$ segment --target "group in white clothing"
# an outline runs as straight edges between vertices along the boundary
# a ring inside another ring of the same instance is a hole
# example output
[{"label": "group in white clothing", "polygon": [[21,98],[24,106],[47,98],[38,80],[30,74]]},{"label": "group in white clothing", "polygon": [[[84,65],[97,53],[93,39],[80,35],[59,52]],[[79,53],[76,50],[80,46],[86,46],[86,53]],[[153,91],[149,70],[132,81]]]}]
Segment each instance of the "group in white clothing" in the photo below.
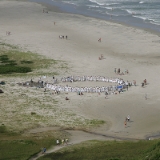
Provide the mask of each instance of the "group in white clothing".
[{"label": "group in white clothing", "polygon": [[124,79],[118,78],[109,78],[102,76],[81,76],[83,77],[79,76],[70,76],[66,77],[62,77],[61,80],[63,82],[69,82],[84,81],[93,81],[97,82],[97,81],[101,82],[105,82],[116,83],[121,84],[126,83],[122,80]]},{"label": "group in white clothing", "polygon": [[[65,85],[51,84],[47,83],[45,86],[46,89],[52,90],[56,92],[56,93],[61,92],[66,92],[66,93],[70,92],[83,93],[83,92],[90,93],[98,93],[113,94],[117,91],[121,91],[122,89],[122,88],[126,88],[127,85],[128,87],[128,81],[126,82],[122,80],[124,79],[116,78],[107,78],[103,76],[81,76],[83,77],[77,76],[67,76],[69,77],[65,77],[61,78],[61,82],[71,82],[84,81],[107,82],[112,83],[116,83],[115,85],[105,86],[100,86],[102,87],[97,86],[93,87],[75,87],[67,85]],[[119,88],[120,84],[121,86],[121,88]]]}]

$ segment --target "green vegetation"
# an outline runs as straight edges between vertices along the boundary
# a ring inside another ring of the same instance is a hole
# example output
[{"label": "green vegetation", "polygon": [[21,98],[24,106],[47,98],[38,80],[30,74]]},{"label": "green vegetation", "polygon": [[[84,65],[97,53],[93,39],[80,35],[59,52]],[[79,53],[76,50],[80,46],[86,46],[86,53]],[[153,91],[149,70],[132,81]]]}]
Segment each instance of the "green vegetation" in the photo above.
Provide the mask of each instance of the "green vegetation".
[{"label": "green vegetation", "polygon": [[22,62],[21,60],[21,64],[30,64],[34,62],[30,61],[23,60]]},{"label": "green vegetation", "polygon": [[74,159],[79,160],[128,160],[160,160],[160,142],[158,141],[147,141],[129,142],[125,142],[107,141],[103,142],[97,141],[90,141],[89,143],[85,142],[85,143],[63,149],[56,153],[53,153],[45,155],[45,156],[38,159],[39,160],[66,160]]},{"label": "green vegetation", "polygon": [[33,155],[41,151],[41,148],[46,147],[48,147],[47,148],[51,146],[55,140],[50,138],[40,139],[40,140],[33,138],[29,138],[31,139],[27,139],[19,140],[21,139],[5,140],[0,140],[0,151],[1,149],[0,159],[7,160],[11,159],[20,160],[24,160],[28,159]]},{"label": "green vegetation", "polygon": [[0,127],[0,133],[6,133],[7,131],[5,126],[3,125],[1,126]]},{"label": "green vegetation", "polygon": [[6,44],[4,43],[0,43],[0,74],[4,74],[21,73],[26,73],[31,72],[37,69],[45,69],[52,65],[53,63],[53,65],[57,64],[57,61],[45,58],[44,56],[41,56],[34,53],[28,52],[23,52],[18,50],[18,48],[11,45]]},{"label": "green vegetation", "polygon": [[4,48],[2,49],[6,48],[4,49],[18,49],[18,47],[13,45],[2,42],[0,42],[0,46]]},{"label": "green vegetation", "polygon": [[30,67],[23,66],[19,66],[16,62],[15,60],[9,60],[8,55],[1,55],[0,58],[0,74],[4,74],[17,73],[25,73],[30,72],[32,71]]},{"label": "green vegetation", "polygon": [[37,153],[39,153],[43,147],[49,148],[49,147],[54,145],[55,139],[52,137],[45,137],[41,138],[33,137],[25,137],[19,134],[8,131],[5,126],[0,126],[0,160],[26,160]]},{"label": "green vegetation", "polygon": [[106,123],[104,122],[106,121],[101,120],[93,119],[91,120],[86,120],[86,124],[93,126],[98,126]]},{"label": "green vegetation", "polygon": [[[96,159],[103,160],[160,160],[160,140],[146,141],[139,141],[135,142],[123,141],[98,141],[90,141],[84,142],[80,144],[74,145],[69,145],[61,149],[55,153],[47,154],[37,160],[68,160],[72,159],[81,160],[98,160]],[[7,159],[15,160],[13,159],[20,160],[26,160],[30,158],[40,152],[44,146],[48,149],[52,146],[54,146],[57,139],[53,137],[53,133],[47,132],[49,133],[43,133],[43,135],[38,135],[38,134],[31,136],[22,136],[21,134],[8,131],[6,127],[3,124],[0,128],[0,148],[1,152],[0,156],[0,160],[9,160]]]}]

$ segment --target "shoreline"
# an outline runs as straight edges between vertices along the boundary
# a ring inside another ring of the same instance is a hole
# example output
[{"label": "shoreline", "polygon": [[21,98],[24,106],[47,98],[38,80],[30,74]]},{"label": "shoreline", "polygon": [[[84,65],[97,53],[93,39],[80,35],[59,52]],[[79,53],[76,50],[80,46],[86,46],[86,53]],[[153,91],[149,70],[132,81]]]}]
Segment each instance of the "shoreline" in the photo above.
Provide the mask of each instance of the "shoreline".
[{"label": "shoreline", "polygon": [[[48,1],[40,0],[30,0],[30,2],[37,3],[42,5],[48,8],[49,11],[54,12],[61,13],[65,13],[73,15],[77,15],[95,19],[100,20],[102,20],[112,23],[123,25],[127,27],[130,27],[146,31],[147,32],[157,35],[160,37],[160,30],[159,28],[160,26],[154,24],[142,22],[144,21],[140,19],[137,19],[141,25],[140,26],[134,25],[134,22],[131,23],[131,22],[126,23],[121,21],[117,19],[112,19],[112,20],[109,18],[102,17],[90,14],[89,15],[79,12],[80,13],[76,13],[76,10],[72,9],[74,8],[73,5],[69,4],[67,4],[60,2],[52,1],[53,4],[49,3],[46,2]],[[145,25],[148,25],[146,28]],[[67,5],[68,7],[68,8],[66,7]],[[71,11],[68,10],[71,9]]]}]

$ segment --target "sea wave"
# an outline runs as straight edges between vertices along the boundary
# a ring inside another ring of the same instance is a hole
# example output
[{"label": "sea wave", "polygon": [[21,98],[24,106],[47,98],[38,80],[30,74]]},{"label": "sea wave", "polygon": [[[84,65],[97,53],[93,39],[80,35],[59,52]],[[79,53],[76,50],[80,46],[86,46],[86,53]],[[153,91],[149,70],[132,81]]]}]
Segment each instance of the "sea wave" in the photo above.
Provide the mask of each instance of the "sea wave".
[{"label": "sea wave", "polygon": [[108,12],[106,12],[107,15],[112,16],[118,17],[120,15],[114,14],[112,14]]},{"label": "sea wave", "polygon": [[133,16],[133,17],[141,19],[146,22],[148,23],[157,24],[155,25],[160,25],[160,22],[155,20],[156,19],[152,19],[148,17],[138,16]]},{"label": "sea wave", "polygon": [[[74,5],[81,8],[86,7],[89,9],[87,10],[92,10],[92,12],[104,14],[110,14],[121,17],[121,15],[123,20],[124,16],[128,16],[128,18],[135,17],[133,18],[138,18],[144,20],[147,24],[149,21],[155,24],[160,24],[160,14],[159,10],[160,6],[160,0],[60,0],[61,1]],[[60,1],[59,0],[55,0],[58,1]]]},{"label": "sea wave", "polygon": [[130,14],[134,14],[132,13],[136,14],[134,12],[128,9],[125,10]]},{"label": "sea wave", "polygon": [[95,5],[86,5],[90,8],[99,8],[99,6]]},{"label": "sea wave", "polygon": [[144,20],[145,21],[150,19],[142,16],[139,16],[133,15],[133,17],[138,18]]},{"label": "sea wave", "polygon": [[121,4],[119,3],[108,3],[104,5],[110,6],[115,5]]},{"label": "sea wave", "polygon": [[77,6],[79,6],[77,4],[69,1],[63,1],[64,3],[71,4]]},{"label": "sea wave", "polygon": [[103,7],[109,10],[113,10],[113,8],[111,7]]},{"label": "sea wave", "polygon": [[152,21],[150,23],[160,26],[160,22]]},{"label": "sea wave", "polygon": [[140,1],[139,4],[141,4],[146,3],[144,1]]},{"label": "sea wave", "polygon": [[97,0],[89,0],[90,2],[95,3],[101,6],[104,5],[105,5],[105,3],[101,3],[96,1]]}]

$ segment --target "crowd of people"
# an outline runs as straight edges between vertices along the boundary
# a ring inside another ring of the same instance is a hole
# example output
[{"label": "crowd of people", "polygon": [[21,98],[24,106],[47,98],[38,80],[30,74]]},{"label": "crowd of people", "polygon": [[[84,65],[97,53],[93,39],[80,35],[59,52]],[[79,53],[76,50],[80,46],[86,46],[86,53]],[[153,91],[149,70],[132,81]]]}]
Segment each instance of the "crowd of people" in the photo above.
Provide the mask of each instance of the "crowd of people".
[{"label": "crowd of people", "polygon": [[124,72],[123,71],[122,73],[120,68],[115,68],[114,70],[115,74],[121,75],[128,74],[129,74],[129,72],[126,68]]},{"label": "crowd of people", "polygon": [[59,35],[59,39],[68,39],[68,36],[66,35],[67,36]]},{"label": "crowd of people", "polygon": [[125,83],[123,79],[119,78],[109,78],[102,76],[69,76],[67,77],[62,77],[61,80],[63,82],[70,82],[85,81],[91,81],[100,82],[104,82],[115,83],[120,84],[120,85]]},{"label": "crowd of people", "polygon": [[6,31],[6,35],[11,35],[11,32],[10,31]]},{"label": "crowd of people", "polygon": [[60,139],[62,140],[57,139],[56,142],[57,145],[61,145],[59,144],[66,145],[64,144],[68,145],[68,140],[69,142],[68,138],[64,138],[66,139]]},{"label": "crowd of people", "polygon": [[128,91],[128,86],[130,86],[130,84],[127,80],[126,83],[123,79],[117,78],[107,78],[103,76],[69,76],[67,77],[65,77],[61,78],[61,82],[66,82],[89,81],[101,82],[116,83],[115,85],[103,86],[87,87],[88,86],[82,87],[77,87],[69,86],[68,84],[66,85],[53,84],[47,83],[45,86],[45,90],[47,89],[52,90],[56,93],[64,92],[68,93],[69,92],[75,92],[79,95],[83,95],[84,91],[86,93],[105,93],[105,95],[114,94],[116,94],[118,92],[123,92],[123,89],[127,88]]}]

